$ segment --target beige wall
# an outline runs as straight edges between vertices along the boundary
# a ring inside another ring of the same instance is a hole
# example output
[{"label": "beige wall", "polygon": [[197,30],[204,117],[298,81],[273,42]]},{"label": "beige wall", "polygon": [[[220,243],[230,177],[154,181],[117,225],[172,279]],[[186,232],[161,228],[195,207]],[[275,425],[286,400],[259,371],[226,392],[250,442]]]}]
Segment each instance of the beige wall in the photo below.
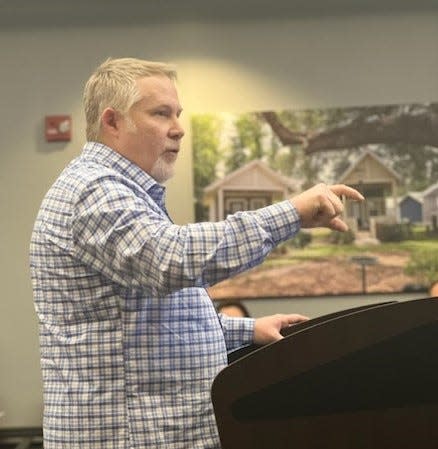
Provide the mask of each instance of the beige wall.
[{"label": "beige wall", "polygon": [[[188,128],[190,113],[209,111],[237,111],[274,108],[342,106],[438,100],[438,13],[406,15],[328,17],[311,19],[254,22],[154,24],[133,28],[122,27],[28,30],[0,30],[0,137],[1,142],[0,159],[0,270],[2,293],[0,304],[0,409],[5,411],[0,427],[40,425],[42,408],[36,321],[33,309],[27,260],[28,242],[34,218],[44,193],[65,164],[80,151],[84,138],[84,124],[81,109],[81,87],[92,69],[107,56],[134,56],[178,63],[180,94],[185,110],[184,123]],[[168,207],[177,223],[184,223],[193,220],[192,176],[190,144],[190,133],[188,129],[176,177],[169,184]],[[73,115],[73,140],[67,144],[45,144],[43,137],[43,119],[46,114],[65,114]]]}]

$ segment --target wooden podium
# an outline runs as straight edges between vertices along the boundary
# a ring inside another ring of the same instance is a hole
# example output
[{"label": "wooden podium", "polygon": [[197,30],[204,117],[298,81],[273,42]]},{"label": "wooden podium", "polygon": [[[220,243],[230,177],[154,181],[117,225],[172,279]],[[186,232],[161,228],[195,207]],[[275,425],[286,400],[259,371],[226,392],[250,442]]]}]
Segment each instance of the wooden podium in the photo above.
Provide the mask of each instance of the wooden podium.
[{"label": "wooden podium", "polygon": [[438,449],[438,299],[421,299],[406,302],[391,302],[342,311],[287,328],[284,340],[259,348],[244,348],[232,356],[235,360],[216,377],[212,387],[212,399],[223,449],[332,449],[403,449]]}]

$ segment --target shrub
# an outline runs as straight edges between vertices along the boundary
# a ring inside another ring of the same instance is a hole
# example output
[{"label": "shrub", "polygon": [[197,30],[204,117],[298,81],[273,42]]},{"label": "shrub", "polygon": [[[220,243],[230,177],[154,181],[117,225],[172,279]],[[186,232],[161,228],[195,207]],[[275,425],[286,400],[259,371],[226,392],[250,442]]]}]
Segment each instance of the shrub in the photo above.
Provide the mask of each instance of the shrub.
[{"label": "shrub", "polygon": [[355,239],[355,235],[353,231],[349,228],[348,230],[344,232],[334,231],[331,232],[328,238],[330,243],[338,245],[347,245],[353,243]]},{"label": "shrub", "polygon": [[388,224],[380,223],[376,223],[376,238],[382,242],[399,242],[405,240],[411,239],[413,235],[410,223]]},{"label": "shrub", "polygon": [[422,251],[418,251],[413,253],[409,262],[405,269],[406,274],[415,276],[419,281],[429,285],[438,278],[438,253],[435,251],[430,251],[424,250]]},{"label": "shrub", "polygon": [[312,239],[312,235],[310,233],[306,232],[300,230],[290,241],[291,246],[295,247],[296,248],[303,248],[307,246],[311,243]]}]

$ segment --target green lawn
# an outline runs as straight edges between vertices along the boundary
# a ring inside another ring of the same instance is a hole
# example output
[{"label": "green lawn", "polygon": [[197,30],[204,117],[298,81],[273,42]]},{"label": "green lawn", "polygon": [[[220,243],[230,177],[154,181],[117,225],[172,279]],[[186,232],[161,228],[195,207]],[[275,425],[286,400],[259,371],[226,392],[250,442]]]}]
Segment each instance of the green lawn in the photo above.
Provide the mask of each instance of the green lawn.
[{"label": "green lawn", "polygon": [[323,258],[340,257],[340,258],[369,253],[386,254],[398,254],[411,255],[415,253],[425,251],[438,253],[438,239],[422,240],[410,240],[394,243],[381,243],[377,245],[373,245],[357,246],[352,244],[348,245],[336,245],[323,243],[323,239],[326,235],[321,234],[313,238],[312,243],[308,246],[302,249],[292,248],[288,247],[284,254],[272,254],[263,264],[267,266],[277,266],[294,263],[305,260],[314,260]]}]

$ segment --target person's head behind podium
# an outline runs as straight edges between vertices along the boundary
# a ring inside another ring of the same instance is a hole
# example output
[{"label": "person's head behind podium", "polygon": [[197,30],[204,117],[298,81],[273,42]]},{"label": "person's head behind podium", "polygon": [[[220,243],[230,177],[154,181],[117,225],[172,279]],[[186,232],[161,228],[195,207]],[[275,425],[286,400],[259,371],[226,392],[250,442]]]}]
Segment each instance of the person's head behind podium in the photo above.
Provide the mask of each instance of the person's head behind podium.
[{"label": "person's head behind podium", "polygon": [[228,316],[235,317],[249,317],[251,316],[247,308],[242,302],[238,301],[227,301],[220,303],[217,307],[217,311]]},{"label": "person's head behind podium", "polygon": [[432,282],[429,289],[429,293],[430,297],[438,297],[438,279],[436,279],[436,280]]}]

